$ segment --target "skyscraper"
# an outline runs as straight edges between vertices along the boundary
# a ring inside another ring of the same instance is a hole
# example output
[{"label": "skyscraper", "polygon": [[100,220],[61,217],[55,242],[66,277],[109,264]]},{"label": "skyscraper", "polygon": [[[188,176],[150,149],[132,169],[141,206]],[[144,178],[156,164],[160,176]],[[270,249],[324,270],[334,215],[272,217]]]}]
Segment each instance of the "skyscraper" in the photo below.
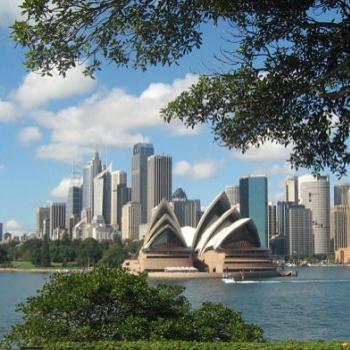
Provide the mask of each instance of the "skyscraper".
[{"label": "skyscraper", "polygon": [[312,256],[314,251],[314,240],[312,228],[312,214],[310,209],[306,209],[304,205],[290,204],[287,210],[287,220],[286,224],[287,230],[286,236],[287,240],[287,252],[289,256],[299,257]]},{"label": "skyscraper", "polygon": [[122,211],[122,240],[139,240],[139,227],[141,224],[141,204],[136,202],[129,202],[123,206]]},{"label": "skyscraper", "polygon": [[94,209],[93,220],[98,217],[103,217],[105,225],[111,224],[111,192],[112,194],[111,187],[111,173],[110,169],[105,168],[102,172],[97,175],[94,180]]},{"label": "skyscraper", "polygon": [[93,158],[83,169],[83,209],[91,208],[92,213],[92,217],[94,214],[94,179],[102,170],[102,165],[99,156],[98,152],[96,151]]},{"label": "skyscraper", "polygon": [[240,178],[240,211],[243,218],[247,217],[251,218],[254,222],[257,228],[261,244],[262,247],[267,248],[268,246],[268,197],[267,176],[248,176],[250,177]]},{"label": "skyscraper", "polygon": [[[50,228],[49,230],[51,239],[53,236],[54,230],[58,228],[65,228],[66,220],[66,203],[55,202],[50,204],[50,213],[49,222]],[[44,225],[46,224],[43,224],[43,232],[44,230]]]},{"label": "skyscraper", "polygon": [[80,219],[80,217],[82,209],[82,188],[80,185],[76,185],[72,184],[69,188],[66,206],[66,227],[69,235],[70,234],[72,233],[72,230],[75,225]]},{"label": "skyscraper", "polygon": [[0,243],[2,241],[3,237],[3,225],[4,224],[0,223]]},{"label": "skyscraper", "polygon": [[294,177],[289,177],[286,181],[285,185],[286,187],[286,202],[298,204],[298,177],[296,176],[292,176]]},{"label": "skyscraper", "polygon": [[225,192],[232,206],[235,205],[239,204],[240,198],[239,186],[228,186],[225,188]]},{"label": "skyscraper", "polygon": [[147,223],[147,207],[148,203],[147,199],[148,187],[148,182],[147,178],[148,174],[148,165],[147,160],[150,156],[154,154],[154,149],[152,144],[144,143],[139,143],[134,145],[133,151],[132,164],[132,201],[137,202],[141,204],[142,218],[142,223]]},{"label": "skyscraper", "polygon": [[334,206],[338,205],[342,205],[349,206],[349,197],[350,191],[349,193],[350,187],[350,186],[347,182],[346,184],[338,184],[334,186]]},{"label": "skyscraper", "polygon": [[330,233],[331,238],[334,243],[334,250],[338,250],[340,248],[346,248],[350,246],[350,210],[348,206],[344,205],[336,205],[331,210],[331,235]]},{"label": "skyscraper", "polygon": [[268,207],[268,230],[269,238],[276,235],[276,205],[275,205],[271,202],[269,202]]},{"label": "skyscraper", "polygon": [[148,171],[147,175],[148,183],[148,201],[147,212],[148,218],[150,221],[151,213],[152,209],[160,203],[162,199],[166,199],[170,201],[172,193],[172,160],[171,156],[165,155],[153,155],[148,158]]},{"label": "skyscraper", "polygon": [[276,223],[276,228],[278,235],[285,236],[286,236],[287,229],[286,226],[286,222],[287,210],[290,204],[284,201],[281,201],[277,202],[277,213],[276,211],[277,216],[276,220],[277,224]]},{"label": "skyscraper", "polygon": [[186,195],[182,188],[178,188],[172,195],[172,200],[171,204],[173,208],[178,220],[181,227],[187,226],[196,227],[199,221],[201,212],[200,200],[189,200]]},{"label": "skyscraper", "polygon": [[50,208],[48,207],[40,207],[36,209],[36,233],[37,237],[43,237],[43,231],[44,233],[43,226],[44,219],[49,219],[50,215]]},{"label": "skyscraper", "polygon": [[122,218],[122,209],[125,204],[130,201],[130,191],[127,185],[127,173],[119,170],[112,172],[112,187],[111,210],[111,225],[117,229],[121,230]]},{"label": "skyscraper", "polygon": [[330,193],[328,176],[323,176],[303,175],[305,176],[300,176],[298,180],[299,184],[298,190],[299,194],[299,203],[305,206],[305,208],[311,209],[312,215],[312,224],[314,239],[314,247],[315,251],[314,254],[327,254],[330,250],[329,242],[330,234]]}]

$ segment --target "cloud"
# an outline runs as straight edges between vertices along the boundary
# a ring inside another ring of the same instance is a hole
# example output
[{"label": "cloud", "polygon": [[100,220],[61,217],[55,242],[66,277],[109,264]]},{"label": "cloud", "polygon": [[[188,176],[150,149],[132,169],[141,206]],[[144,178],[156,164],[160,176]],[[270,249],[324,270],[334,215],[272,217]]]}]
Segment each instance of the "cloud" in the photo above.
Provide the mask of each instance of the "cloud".
[{"label": "cloud", "polygon": [[270,161],[287,160],[290,158],[290,154],[292,150],[292,146],[285,147],[282,145],[269,141],[264,144],[258,148],[256,147],[252,147],[243,154],[241,152],[237,151],[234,152],[234,157],[240,160],[247,161],[261,162]]},{"label": "cloud", "polygon": [[184,90],[197,81],[197,76],[189,74],[182,79],[175,80],[172,84],[152,83],[138,96],[129,94],[121,89],[117,88],[111,90],[101,89],[80,103],[55,112],[43,110],[36,112],[36,120],[42,126],[51,130],[51,143],[40,147],[37,153],[39,157],[65,161],[73,159],[71,153],[80,156],[96,148],[106,147],[119,148],[127,148],[138,142],[147,142],[151,140],[143,134],[145,129],[165,127],[171,133],[184,134],[183,126],[178,124],[165,125],[159,114],[160,109]]},{"label": "cloud", "polygon": [[20,113],[17,109],[14,103],[7,101],[0,100],[0,122],[8,122],[14,120]]},{"label": "cloud", "polygon": [[186,161],[181,161],[175,164],[174,175],[181,177],[186,177],[190,179],[197,180],[202,180],[210,178],[215,175],[217,170],[217,166],[213,160],[209,159],[201,161],[191,164]]},{"label": "cloud", "polygon": [[22,233],[22,227],[20,223],[14,219],[7,220],[4,226],[4,230],[5,232],[9,232],[17,234]]},{"label": "cloud", "polygon": [[24,128],[19,132],[18,137],[19,140],[22,145],[28,145],[36,141],[40,141],[43,137],[42,133],[40,131],[37,127],[27,127],[25,128]]},{"label": "cloud", "polygon": [[255,170],[255,174],[263,174],[267,176],[286,175],[291,176],[297,173],[296,169],[292,169],[289,162],[284,162],[286,163],[278,164],[279,163],[269,165],[268,167],[259,167]]},{"label": "cloud", "polygon": [[68,191],[71,183],[71,179],[69,178],[63,178],[59,184],[51,191],[50,195],[57,198],[66,199],[68,195]]},{"label": "cloud", "polygon": [[23,0],[1,0],[0,3],[0,27],[8,27],[15,19],[20,17],[21,13],[21,9],[18,7],[22,4]]}]

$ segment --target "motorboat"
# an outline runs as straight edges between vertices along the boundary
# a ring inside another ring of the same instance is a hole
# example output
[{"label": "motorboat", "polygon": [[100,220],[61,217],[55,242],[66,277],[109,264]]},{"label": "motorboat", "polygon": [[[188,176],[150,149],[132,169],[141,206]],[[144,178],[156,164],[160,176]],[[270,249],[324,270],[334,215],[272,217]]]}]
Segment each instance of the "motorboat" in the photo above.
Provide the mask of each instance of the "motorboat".
[{"label": "motorboat", "polygon": [[231,284],[236,283],[236,280],[232,277],[228,277],[226,278],[222,278],[222,281],[226,284]]}]

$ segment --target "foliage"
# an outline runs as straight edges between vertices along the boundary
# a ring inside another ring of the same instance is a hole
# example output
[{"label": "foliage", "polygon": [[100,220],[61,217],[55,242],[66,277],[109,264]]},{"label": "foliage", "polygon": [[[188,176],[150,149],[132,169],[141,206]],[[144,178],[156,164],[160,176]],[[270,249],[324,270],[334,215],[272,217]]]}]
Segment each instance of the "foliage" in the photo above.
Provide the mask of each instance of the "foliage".
[{"label": "foliage", "polygon": [[88,266],[86,267],[92,266],[99,260],[101,259],[102,255],[102,250],[99,244],[95,239],[91,238],[87,238],[81,242],[77,257],[78,264],[81,266]]},{"label": "foliage", "polygon": [[232,1],[214,0],[141,1],[107,0],[96,1],[78,0],[73,3],[67,0],[25,0],[22,5],[24,19],[15,22],[12,28],[12,38],[27,50],[25,65],[31,70],[39,71],[43,74],[51,74],[54,70],[64,75],[68,69],[80,62],[87,63],[86,74],[92,75],[100,68],[102,58],[122,66],[130,65],[136,68],[146,69],[150,65],[168,65],[179,62],[180,58],[202,45],[203,35],[203,24],[215,26],[222,23],[232,26],[231,50],[223,50],[219,58],[225,64],[219,74],[201,77],[198,83],[162,110],[165,121],[180,119],[189,127],[208,122],[212,127],[215,139],[223,145],[245,151],[253,145],[260,146],[268,140],[292,147],[291,161],[294,166],[312,167],[316,172],[328,167],[333,171],[343,175],[350,160],[347,142],[349,135],[350,105],[350,6],[348,0],[263,0]]},{"label": "foliage", "polygon": [[165,340],[167,341],[152,341],[151,343],[147,341],[127,342],[109,342],[111,341],[101,342],[77,343],[72,342],[52,344],[45,346],[43,350],[150,350],[148,349],[157,350],[241,350],[349,350],[350,346],[349,343],[333,342],[294,342],[272,343],[251,343],[247,342],[243,343],[205,342],[195,342],[173,341]]},{"label": "foliage", "polygon": [[0,246],[0,264],[7,263],[9,260],[9,258],[7,250],[1,245]]},{"label": "foliage", "polygon": [[22,346],[31,346],[40,345],[47,342],[67,341],[84,342],[111,340],[160,340],[164,339],[210,341],[261,341],[263,333],[259,327],[245,323],[239,314],[223,305],[207,303],[198,309],[193,311],[188,301],[182,294],[184,288],[177,286],[169,286],[160,284],[154,287],[148,285],[146,274],[135,276],[121,269],[108,269],[104,267],[98,267],[87,273],[61,274],[55,274],[43,288],[38,296],[29,298],[25,304],[21,304],[18,309],[23,315],[24,323],[15,325],[5,339],[4,345],[9,347],[17,345]]}]

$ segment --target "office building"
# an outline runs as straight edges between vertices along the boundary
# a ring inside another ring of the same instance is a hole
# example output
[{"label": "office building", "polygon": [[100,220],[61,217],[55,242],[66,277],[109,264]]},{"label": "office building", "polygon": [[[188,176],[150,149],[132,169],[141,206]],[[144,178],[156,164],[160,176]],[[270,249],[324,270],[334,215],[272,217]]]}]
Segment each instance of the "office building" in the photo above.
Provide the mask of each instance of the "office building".
[{"label": "office building", "polygon": [[331,240],[334,246],[334,250],[337,250],[341,248],[345,248],[350,247],[350,210],[348,206],[344,205],[336,205],[331,210]]},{"label": "office building", "polygon": [[125,204],[130,201],[131,197],[130,190],[127,186],[127,172],[119,170],[112,172],[112,186],[111,209],[111,225],[116,229],[121,230],[122,220],[122,209]]},{"label": "office building", "polygon": [[298,187],[299,203],[312,211],[312,224],[314,239],[315,255],[323,255],[330,252],[330,192],[328,176],[321,176],[305,175],[299,177],[298,182],[299,182]]},{"label": "office building", "polygon": [[69,235],[73,234],[72,233],[73,228],[79,221],[81,216],[82,206],[82,188],[80,185],[76,185],[72,184],[69,188],[68,192],[68,196],[66,206],[66,228]]},{"label": "office building", "polygon": [[276,205],[275,205],[271,202],[269,202],[268,207],[268,230],[269,238],[276,235]]},{"label": "office building", "polygon": [[225,192],[232,206],[237,205],[239,204],[240,198],[239,186],[228,186],[225,188]]},{"label": "office building", "polygon": [[0,243],[3,239],[3,223],[0,223]]},{"label": "office building", "polygon": [[36,233],[37,237],[42,238],[43,236],[43,231],[44,233],[43,227],[44,221],[45,219],[49,219],[50,215],[50,208],[48,207],[40,207],[36,209]]},{"label": "office building", "polygon": [[181,227],[187,226],[196,227],[199,221],[201,213],[200,200],[191,200],[187,199],[187,195],[185,193],[182,188],[178,188],[173,194],[171,204],[177,218]]},{"label": "office building", "polygon": [[286,187],[286,202],[291,203],[298,204],[299,197],[298,194],[298,177],[296,176],[292,176],[294,177],[289,177],[286,181],[285,185]]},{"label": "office building", "polygon": [[111,171],[105,167],[102,172],[95,177],[94,182],[94,204],[93,219],[99,216],[103,217],[105,225],[111,225],[111,192],[112,194],[111,187]]},{"label": "office building", "polygon": [[281,236],[285,236],[286,234],[287,229],[286,228],[286,220],[287,210],[290,204],[284,201],[279,201],[277,202],[276,215],[276,226],[277,234]]},{"label": "office building", "polygon": [[122,237],[123,241],[128,240],[130,241],[139,240],[139,228],[141,224],[141,204],[136,202],[129,202],[123,206],[122,211]]},{"label": "office building", "polygon": [[287,231],[286,235],[287,247],[287,255],[295,257],[301,257],[312,256],[314,252],[314,241],[312,225],[312,213],[310,209],[306,209],[304,205],[290,204],[287,210],[287,218],[286,223]]},{"label": "office building", "polygon": [[148,182],[147,178],[148,174],[148,165],[147,158],[154,154],[154,149],[152,144],[144,143],[139,143],[134,145],[133,149],[132,166],[132,201],[137,202],[141,204],[142,216],[142,223],[146,223],[148,218],[147,211],[148,199],[147,201],[148,186]]},{"label": "office building", "polygon": [[152,210],[155,207],[160,203],[162,199],[171,200],[172,192],[172,160],[171,156],[165,155],[153,155],[148,158],[148,171],[147,175],[148,183],[148,191],[147,198],[148,202],[147,211],[148,219],[150,219]]},{"label": "office building", "polygon": [[[55,202],[50,204],[49,209],[50,207],[49,226],[49,235],[50,239],[53,239],[54,230],[58,228],[65,228],[66,220],[66,203]],[[45,226],[46,222],[43,224],[43,228]]]},{"label": "office building", "polygon": [[350,191],[349,193],[350,185],[350,184],[346,183],[347,184],[338,184],[334,186],[334,206],[341,205],[349,206],[349,199]]},{"label": "office building", "polygon": [[83,209],[91,208],[92,213],[92,217],[94,214],[94,179],[102,170],[102,165],[99,156],[98,152],[96,151],[93,158],[83,169],[83,203],[82,205]]},{"label": "office building", "polygon": [[267,176],[250,176],[240,179],[240,211],[242,218],[251,218],[256,225],[262,247],[267,249],[268,245],[268,191]]}]

